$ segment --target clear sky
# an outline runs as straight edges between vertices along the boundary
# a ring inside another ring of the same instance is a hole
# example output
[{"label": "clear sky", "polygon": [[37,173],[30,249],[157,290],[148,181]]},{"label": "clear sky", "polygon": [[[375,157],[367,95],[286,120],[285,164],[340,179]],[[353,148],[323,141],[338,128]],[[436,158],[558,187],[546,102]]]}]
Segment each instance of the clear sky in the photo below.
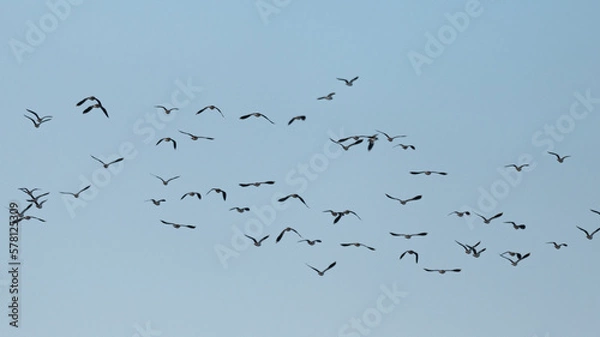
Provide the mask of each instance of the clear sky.
[{"label": "clear sky", "polygon": [[[0,274],[1,336],[173,337],[178,336],[303,336],[597,337],[600,233],[591,241],[576,226],[592,231],[600,226],[600,199],[596,145],[600,143],[600,87],[598,1],[397,1],[393,2],[268,0],[260,1],[152,1],[137,2],[52,0],[9,2],[0,13],[2,122],[0,154],[3,159],[1,189],[4,209],[14,200],[22,210],[28,197],[17,188],[38,188],[51,194],[41,210],[33,207],[25,213],[47,221],[24,220],[19,224],[18,328],[10,327],[9,216],[5,209]],[[407,137],[388,142],[382,134],[369,152],[366,141],[345,151],[328,139],[375,134],[377,130]],[[91,94],[100,99],[110,118],[97,109],[81,114],[91,101],[77,107],[76,103]],[[54,118],[37,129],[24,116],[28,109]],[[530,255],[515,267],[498,255],[508,250]],[[290,231],[276,244],[276,236],[289,225],[306,238],[323,241],[311,247]],[[486,249],[479,259],[467,254],[454,240]],[[335,224],[327,210],[355,210]],[[449,175],[410,175],[411,170],[442,170]],[[384,194],[405,199],[421,194],[423,199],[402,205]],[[196,229],[172,228],[159,220],[196,225]],[[359,241],[376,249],[342,247],[339,243]],[[488,217],[503,211],[503,216],[486,225],[474,212]],[[276,184],[242,188],[237,184],[269,180]],[[105,170],[91,155],[107,161],[125,157]],[[391,236],[388,232],[429,234],[409,239]],[[275,123],[263,119],[238,117],[258,110]],[[75,192],[89,184],[93,185],[77,199],[59,192]],[[269,238],[256,248],[244,235]],[[299,193],[309,207],[296,199],[276,200],[290,193]],[[179,130],[215,139],[193,141]],[[305,264],[321,269],[338,262],[321,277]],[[470,210],[471,217],[447,216],[454,210]],[[176,139],[177,150],[169,143],[154,144],[164,136]],[[426,272],[422,269],[462,269],[459,273]],[[548,151],[572,156],[560,164]],[[405,250],[419,253],[418,265],[411,255],[398,259]],[[529,163],[520,173],[504,165]],[[212,103],[221,109],[224,118],[215,110],[197,111]],[[226,202],[216,192],[206,193],[213,187],[227,191]],[[201,192],[201,200],[180,196],[191,191]],[[164,186],[153,174],[166,178],[181,176]],[[335,79],[359,77],[351,87]],[[526,224],[526,230],[515,230],[507,221]],[[179,108],[168,115],[154,105]],[[159,206],[144,201],[151,198],[168,200]],[[548,241],[569,244],[557,251]],[[415,145],[416,150],[402,150],[399,143]],[[229,211],[236,206],[251,208],[250,212]],[[334,91],[333,100],[316,100]],[[288,125],[291,117],[307,116]]]}]

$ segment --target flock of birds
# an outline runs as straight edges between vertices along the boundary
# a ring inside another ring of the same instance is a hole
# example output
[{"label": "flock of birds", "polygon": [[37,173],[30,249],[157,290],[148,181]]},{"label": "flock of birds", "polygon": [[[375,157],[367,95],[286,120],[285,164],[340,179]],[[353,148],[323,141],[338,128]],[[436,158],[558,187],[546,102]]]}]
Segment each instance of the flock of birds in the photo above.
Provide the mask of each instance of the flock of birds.
[{"label": "flock of birds", "polygon": [[[346,152],[352,147],[367,142],[367,151],[371,151],[376,141],[382,137],[391,143],[400,138],[405,138],[406,135],[391,136],[383,131],[376,130],[374,134],[356,135],[339,139],[329,139],[334,143],[340,145]],[[26,200],[30,204],[17,213],[17,218],[14,223],[33,219],[43,222],[47,220],[26,214],[34,205],[38,209],[42,208],[50,192],[42,193],[35,195],[40,189],[18,188],[28,196]],[[109,114],[98,98],[89,96],[76,103],[77,108],[88,101],[93,102],[83,110],[82,114],[86,114],[97,108],[109,119]],[[286,233],[294,233],[298,238],[297,243],[305,243],[311,246],[322,243],[320,239],[305,239],[295,228],[287,227],[279,233],[275,240],[276,244],[280,242]],[[484,224],[489,224],[493,221],[503,216],[503,211],[490,217],[467,211],[456,210],[447,215],[461,217],[478,216]],[[531,255],[530,253],[507,251],[498,255],[516,266]],[[362,220],[360,216],[353,210],[333,210],[329,209],[322,212],[331,214],[333,224],[337,224],[344,216],[351,215],[357,219]],[[478,259],[487,248],[478,248],[482,241],[470,245],[454,241],[463,248],[465,253]],[[52,116],[40,116],[34,111],[26,109],[32,116],[24,115],[33,123],[35,128],[39,128],[42,124],[52,120]],[[405,199],[385,193],[387,198],[402,205],[422,200],[422,195],[418,195]],[[252,118],[262,119],[271,124],[275,124],[270,118],[258,111],[238,117],[241,121]],[[401,233],[389,232],[390,236],[408,239],[427,236],[428,232],[410,233]],[[310,209],[303,196],[293,193],[278,199],[278,202],[285,202],[291,199],[295,199]],[[181,228],[196,229],[195,225],[178,223],[160,219],[160,223],[177,229]],[[275,180],[239,183],[239,187],[259,187],[263,185],[275,185]],[[447,176],[448,172],[431,170],[409,171],[412,175],[434,175]],[[374,252],[376,248],[360,242],[342,242],[341,247],[362,247]],[[252,242],[254,246],[260,247],[271,235],[258,238],[245,234],[246,238]],[[461,272],[461,268],[443,269],[422,268],[428,272],[435,272],[440,274]],[[326,272],[336,266],[337,262],[333,261],[325,269],[320,270],[311,265],[305,264],[320,276],[324,276]],[[156,145],[171,143],[174,150],[178,149],[176,139],[169,137],[164,137],[157,140]],[[90,156],[106,169],[113,164],[123,161],[124,157],[105,162],[94,156]],[[215,110],[225,119],[223,112],[216,105],[208,105],[197,111],[196,115],[209,111]],[[58,193],[77,198],[92,186],[88,185],[76,192],[69,192],[61,191]],[[189,137],[194,141],[201,139],[212,141],[214,137],[200,136],[180,130],[180,133]],[[415,263],[419,264],[419,253],[413,250],[405,250],[399,257],[400,261],[407,255],[414,256]],[[227,201],[227,192],[220,188],[214,187],[207,191],[205,196],[213,192],[221,195],[223,201]],[[182,194],[180,201],[188,197],[202,200],[202,194],[197,191],[191,191]],[[592,240],[594,235],[599,232],[600,228],[590,232],[580,226],[575,227],[583,232],[588,240]],[[181,178],[176,176],[165,179],[157,175],[151,174],[166,187],[171,181]],[[504,224],[510,224],[516,230],[525,230],[527,225],[505,220]],[[508,164],[506,168],[513,168],[520,173],[529,164]],[[250,207],[244,206],[235,206],[228,210],[242,213],[250,211]],[[179,109],[175,107],[170,108],[160,105],[156,105],[156,109],[161,109],[166,115]],[[167,201],[164,197],[144,200],[158,206]],[[352,87],[359,77],[357,76],[349,80],[342,78],[336,79],[344,82],[346,86]],[[404,150],[416,150],[415,145],[399,143],[392,147],[400,147]],[[558,163],[563,163],[568,156],[562,156],[554,152],[548,152],[549,155],[555,156]],[[546,242],[552,245],[557,250],[568,246],[565,242]],[[331,101],[336,93],[332,92],[327,95],[318,97],[317,100]],[[292,117],[287,124],[306,120],[306,115]],[[600,211],[590,210],[600,216]]]}]

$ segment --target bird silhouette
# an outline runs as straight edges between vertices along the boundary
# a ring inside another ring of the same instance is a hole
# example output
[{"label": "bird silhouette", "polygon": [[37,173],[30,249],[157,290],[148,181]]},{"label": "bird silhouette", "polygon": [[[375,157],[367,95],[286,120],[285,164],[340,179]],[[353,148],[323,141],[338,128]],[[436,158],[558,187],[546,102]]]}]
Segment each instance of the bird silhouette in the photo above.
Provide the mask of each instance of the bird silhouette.
[{"label": "bird silhouette", "polygon": [[92,186],[90,185],[89,185],[76,192],[77,193],[65,192],[59,192],[59,193],[67,195],[71,195],[75,198],[79,198],[80,193],[81,193],[87,190]]},{"label": "bird silhouette", "polygon": [[175,149],[177,148],[177,144],[175,140],[169,137],[163,137],[165,138],[161,138],[156,144],[157,146],[162,142],[171,142],[173,144],[173,148]]},{"label": "bird silhouette", "polygon": [[209,105],[199,110],[196,114],[197,115],[208,109],[213,110],[217,110],[222,116],[224,119],[224,116],[221,110],[217,107],[213,105]]},{"label": "bird silhouette", "polygon": [[256,239],[248,235],[245,235],[246,237],[250,239],[254,242],[254,246],[258,247],[261,246],[262,242],[268,238],[270,236],[268,235],[257,241]]},{"label": "bird silhouette", "polygon": [[279,199],[278,198],[278,202],[284,202],[288,199],[290,198],[294,198],[299,199],[308,209],[309,207],[306,203],[302,197],[295,193],[293,193]]},{"label": "bird silhouette", "polygon": [[353,86],[353,82],[356,81],[359,77],[357,76],[355,77],[350,80],[349,80],[342,78],[337,78],[337,80],[344,81],[347,86]]},{"label": "bird silhouette", "polygon": [[111,165],[115,163],[117,163],[122,161],[125,159],[122,157],[118,158],[110,162],[106,163],[99,159],[99,158],[92,156],[90,156],[94,159],[102,164],[102,165],[105,169],[109,167]]},{"label": "bird silhouette", "polygon": [[332,92],[325,96],[319,97],[318,96],[317,100],[329,100],[329,101],[333,99],[333,97],[335,94],[335,92]]},{"label": "bird silhouette", "polygon": [[152,174],[151,175],[157,178],[162,182],[164,186],[167,186],[169,182],[174,180],[180,178],[180,176],[175,176],[166,180],[159,176]]},{"label": "bird silhouette", "polygon": [[418,261],[419,257],[418,253],[413,250],[407,250],[400,255],[399,259],[401,259],[407,254],[414,255],[415,257],[415,261],[418,265]]},{"label": "bird silhouette", "polygon": [[289,120],[288,125],[291,125],[293,122],[298,120],[299,121],[304,121],[306,120],[306,116],[302,115],[298,116],[296,116]]},{"label": "bird silhouette", "polygon": [[306,264],[308,267],[317,272],[319,276],[323,276],[325,273],[326,272],[332,268],[336,265],[336,262],[333,262],[325,269],[321,271],[310,265]]},{"label": "bird silhouette", "polygon": [[572,156],[568,155],[562,157],[558,154],[554,152],[548,151],[547,152],[548,154],[553,155],[554,155],[559,163],[563,163],[565,159],[570,157]]},{"label": "bird silhouette", "polygon": [[35,128],[39,128],[44,122],[46,122],[50,121],[53,117],[54,116],[45,116],[41,117],[35,112],[29,109],[26,109],[26,111],[27,111],[35,116],[35,119],[31,118],[30,116],[24,115],[25,118],[29,119],[33,123]]},{"label": "bird silhouette", "polygon": [[244,120],[250,117],[254,117],[258,118],[261,117],[265,119],[271,123],[272,124],[276,124],[268,118],[268,117],[261,113],[255,112],[253,113],[249,113],[251,114],[244,115],[239,118],[240,120]]},{"label": "bird silhouette", "polygon": [[179,110],[179,109],[175,107],[170,109],[168,109],[164,106],[160,105],[155,105],[155,108],[159,108],[163,110],[165,114],[169,114],[173,111],[175,111]]},{"label": "bird silhouette", "polygon": [[488,224],[493,220],[502,216],[503,214],[502,212],[495,215],[490,218],[487,218],[481,215],[476,213],[476,215],[483,219],[484,223],[487,224]]},{"label": "bird silhouette", "polygon": [[386,193],[385,195],[390,199],[398,201],[401,205],[406,205],[406,203],[422,199],[422,195],[418,195],[409,199],[405,199],[405,200],[394,197]]}]

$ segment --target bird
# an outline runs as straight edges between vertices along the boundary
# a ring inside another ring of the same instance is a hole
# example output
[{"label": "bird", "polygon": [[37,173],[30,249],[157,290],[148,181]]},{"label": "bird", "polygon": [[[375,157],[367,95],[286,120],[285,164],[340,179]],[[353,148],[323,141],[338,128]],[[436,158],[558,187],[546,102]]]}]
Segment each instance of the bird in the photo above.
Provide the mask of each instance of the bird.
[{"label": "bird", "polygon": [[366,135],[355,135],[347,137],[338,139],[337,141],[333,140],[330,138],[332,141],[339,144],[351,139],[355,141],[362,139],[365,139],[370,137],[372,136]]},{"label": "bird", "polygon": [[504,223],[512,224],[513,228],[517,230],[521,229],[525,229],[527,227],[523,224],[519,224],[519,225],[514,222],[510,221],[505,221]]},{"label": "bird", "polygon": [[403,138],[407,136],[405,135],[401,135],[393,136],[393,137],[388,135],[388,134],[382,131],[378,130],[375,131],[383,135],[387,138],[388,142],[393,142],[394,139],[399,138]]},{"label": "bird", "polygon": [[250,211],[250,208],[248,207],[234,207],[230,208],[230,211],[235,210],[239,213],[244,213],[242,212]]},{"label": "bird", "polygon": [[374,146],[375,142],[379,139],[378,138],[376,134],[375,135],[367,137],[368,144],[367,149],[369,151],[371,151]]},{"label": "bird", "polygon": [[262,245],[260,244],[270,236],[268,235],[264,237],[260,240],[258,241],[254,238],[250,236],[246,235],[245,236],[250,239],[254,242],[254,246],[258,247]]},{"label": "bird", "polygon": [[599,232],[600,230],[600,228],[597,229],[590,234],[588,231],[578,226],[575,226],[579,229],[585,233],[588,240],[592,240],[595,233]]},{"label": "bird", "polygon": [[190,136],[191,140],[196,141],[196,140],[201,139],[213,140],[215,139],[211,137],[201,136],[197,136],[193,134],[179,130],[180,133]]},{"label": "bird", "polygon": [[330,264],[327,268],[322,271],[321,271],[310,265],[306,264],[307,266],[317,272],[319,276],[323,276],[325,272],[326,272],[332,268],[336,265],[336,264],[335,260],[334,262]]},{"label": "bird", "polygon": [[507,254],[511,256],[517,256],[515,255],[521,256],[520,253],[511,251],[507,251],[499,255],[503,255]]},{"label": "bird", "polygon": [[216,191],[214,192],[219,193],[221,194],[224,201],[226,201],[227,195],[227,193],[223,190],[219,188],[212,188],[206,193],[207,195],[212,191]]},{"label": "bird", "polygon": [[546,242],[546,244],[553,244],[554,248],[558,250],[563,246],[565,247],[569,246],[565,243],[561,243],[559,244],[556,242]]},{"label": "bird", "polygon": [[275,184],[275,181],[263,181],[261,182],[243,183],[239,183],[239,186],[244,187],[252,186],[257,187],[264,184],[271,185]]},{"label": "bird", "polygon": [[96,103],[86,108],[83,112],[83,114],[85,114],[95,108],[100,108],[108,119],[109,117],[107,111],[103,106],[101,102],[97,97],[93,96],[90,96],[83,99],[76,104],[76,106],[81,106],[85,101],[90,100],[96,102]]},{"label": "bird", "polygon": [[17,218],[14,222],[14,223],[18,223],[22,221],[22,220],[26,220],[35,219],[41,222],[45,222],[47,221],[43,219],[38,217],[26,215],[25,216],[21,216]]},{"label": "bird", "polygon": [[361,243],[357,242],[352,242],[354,243],[341,243],[340,245],[343,247],[353,246],[358,247],[362,246],[372,251],[375,251],[375,248],[371,247]]},{"label": "bird", "polygon": [[89,112],[93,109],[96,108],[100,108],[106,116],[108,119],[109,117],[109,116],[106,110],[102,105],[98,104],[94,104],[86,108],[83,112],[83,114],[85,114]]},{"label": "bird", "polygon": [[447,272],[459,272],[462,270],[460,269],[430,269],[424,268],[425,271],[430,272],[438,272],[440,274],[445,274]]},{"label": "bird", "polygon": [[474,248],[478,246],[480,243],[480,241],[473,246],[466,245],[459,242],[455,240],[456,243],[460,245],[460,246],[464,248],[466,254],[470,254],[472,253]]},{"label": "bird", "polygon": [[563,163],[565,159],[570,157],[572,156],[568,155],[562,157],[558,154],[554,152],[548,151],[547,152],[548,154],[556,156],[557,160],[559,163]]},{"label": "bird", "polygon": [[162,202],[166,202],[166,199],[149,199],[144,201],[148,202],[151,201],[154,205],[159,206]]},{"label": "bird", "polygon": [[493,220],[502,216],[503,214],[502,212],[495,215],[490,218],[487,218],[481,215],[476,213],[476,215],[477,215],[482,218],[485,224],[488,224]]},{"label": "bird", "polygon": [[335,143],[340,145],[345,151],[348,151],[350,148],[351,147],[359,144],[363,142],[364,141],[363,139],[359,139],[352,143],[348,145],[345,145],[339,142],[337,142],[330,138],[331,141]]},{"label": "bird", "polygon": [[29,109],[26,109],[26,112],[27,111],[35,116],[36,119],[34,119],[26,115],[23,116],[32,121],[36,129],[40,127],[42,123],[49,121],[54,117],[52,116],[45,116],[41,117],[35,112]]},{"label": "bird", "polygon": [[306,116],[302,115],[298,116],[296,116],[289,120],[288,125],[291,125],[294,121],[298,120],[300,121],[304,121],[306,120]]},{"label": "bird", "polygon": [[448,174],[447,172],[437,171],[410,171],[410,174],[417,175],[422,174],[429,175],[433,174],[444,175],[444,176]]},{"label": "bird", "polygon": [[161,105],[155,105],[155,108],[159,108],[164,110],[165,114],[169,114],[172,112],[170,111],[175,111],[179,110],[179,109],[175,107],[170,109],[168,109],[165,107]]},{"label": "bird", "polygon": [[518,166],[515,164],[508,164],[510,165],[505,165],[505,167],[513,167],[515,168],[517,172],[521,172],[521,171],[524,167],[528,167],[530,165],[528,164],[523,164],[519,166]]},{"label": "bird", "polygon": [[353,79],[349,80],[342,78],[337,78],[337,80],[344,81],[347,86],[353,86],[353,82],[355,81],[360,77],[358,76],[354,77]]},{"label": "bird", "polygon": [[406,254],[410,254],[415,256],[415,261],[418,265],[418,257],[419,259],[418,253],[413,250],[407,250],[400,255],[399,259],[402,259],[405,255]]},{"label": "bird", "polygon": [[286,232],[290,232],[290,231],[295,233],[296,234],[301,238],[302,238],[302,235],[301,235],[294,229],[290,227],[286,227],[278,236],[276,239],[276,243],[277,243],[281,240],[283,236]]},{"label": "bird", "polygon": [[258,118],[261,117],[265,119],[271,123],[272,124],[276,124],[268,118],[268,117],[263,114],[258,112],[253,112],[255,113],[249,113],[251,114],[244,115],[239,118],[240,120],[244,120],[250,117],[254,117]]},{"label": "bird", "polygon": [[162,138],[155,144],[158,145],[163,141],[168,142],[172,142],[173,144],[173,148],[175,149],[177,148],[177,144],[175,140],[169,137],[166,137]]},{"label": "bird", "polygon": [[195,229],[197,227],[194,225],[180,224],[176,223],[168,222],[161,219],[162,220],[160,220],[163,224],[172,226],[176,229],[183,227],[191,229]]},{"label": "bird", "polygon": [[120,162],[124,160],[124,157],[121,157],[112,161],[108,163],[106,163],[96,157],[92,156],[91,157],[102,164],[105,169],[109,167],[111,165],[115,163],[116,163]]},{"label": "bird", "polygon": [[180,178],[180,176],[175,176],[166,180],[163,179],[163,178],[153,174],[150,174],[157,178],[161,180],[164,186],[167,186],[170,181]]},{"label": "bird", "polygon": [[483,253],[486,249],[487,248],[483,248],[483,249],[479,251],[478,252],[476,248],[472,246],[468,246],[472,251],[472,256],[476,258],[479,258],[481,253]]},{"label": "bird", "polygon": [[80,193],[81,193],[87,190],[91,187],[91,185],[87,185],[87,186],[83,188],[77,192],[76,193],[66,192],[59,192],[62,194],[66,194],[71,195],[75,198],[79,198]]},{"label": "bird", "polygon": [[337,212],[334,219],[333,224],[336,224],[342,217],[346,215],[351,214],[355,215],[359,220],[362,220],[354,211],[350,210],[345,210],[341,212]]},{"label": "bird", "polygon": [[186,197],[188,196],[193,197],[195,196],[196,197],[200,200],[202,199],[201,194],[198,192],[188,192],[184,194],[183,194],[180,200],[182,200]]},{"label": "bird", "polygon": [[405,205],[407,203],[411,201],[414,201],[422,199],[422,195],[418,195],[409,199],[403,200],[392,196],[386,193],[385,195],[390,199],[398,201],[401,205]]},{"label": "bird", "polygon": [[316,244],[317,243],[321,243],[322,241],[318,239],[314,240],[304,239],[303,240],[299,240],[298,243],[303,242],[307,242],[308,245],[312,246]]},{"label": "bird", "polygon": [[196,114],[197,115],[201,113],[207,109],[213,110],[217,110],[222,116],[224,119],[224,116],[221,110],[217,107],[213,105],[209,105],[199,110]]},{"label": "bird", "polygon": [[290,198],[290,197],[293,198],[299,199],[308,209],[310,207],[307,205],[302,197],[295,193],[293,193],[279,199],[278,198],[278,202],[283,202]]},{"label": "bird", "polygon": [[25,200],[35,205],[37,207],[35,208],[41,209],[43,205],[47,200],[47,199],[42,200],[40,201],[37,199],[29,199]]},{"label": "bird", "polygon": [[414,236],[425,236],[429,233],[425,232],[424,232],[413,234],[402,234],[391,232],[389,232],[390,235],[395,236],[400,236],[405,238],[406,239],[410,239]]},{"label": "bird", "polygon": [[397,146],[403,147],[401,148],[405,150],[410,149],[415,150],[415,146],[413,145],[397,144],[392,147],[399,147]]},{"label": "bird", "polygon": [[515,253],[516,257],[517,255],[517,260],[515,261],[501,254],[499,255],[502,257],[506,259],[511,262],[512,266],[517,266],[518,263],[522,260],[530,256],[530,253],[524,254],[526,255],[522,255],[519,253]]},{"label": "bird", "polygon": [[335,94],[335,92],[332,92],[328,94],[328,95],[317,98],[317,100],[329,100],[329,101],[333,99],[333,97]]},{"label": "bird", "polygon": [[454,214],[456,214],[458,217],[469,216],[472,214],[468,211],[454,211],[450,213],[449,212],[448,216]]}]

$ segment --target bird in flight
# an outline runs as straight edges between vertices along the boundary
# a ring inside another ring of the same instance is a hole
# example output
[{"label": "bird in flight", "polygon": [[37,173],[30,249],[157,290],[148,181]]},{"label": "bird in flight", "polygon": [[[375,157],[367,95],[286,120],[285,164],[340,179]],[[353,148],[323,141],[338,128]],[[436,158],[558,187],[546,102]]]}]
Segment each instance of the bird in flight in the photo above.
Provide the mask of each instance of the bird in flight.
[{"label": "bird in flight", "polygon": [[[208,195],[211,191],[215,191],[217,193],[221,194],[224,201],[226,201],[227,193],[223,190],[219,188],[211,188],[206,194]],[[239,213],[239,210],[238,211]]]},{"label": "bird in flight", "polygon": [[290,197],[293,198],[299,199],[308,209],[310,207],[307,205],[302,197],[295,193],[294,194],[290,194],[286,196],[279,199],[278,198],[278,202],[283,202],[290,198]]},{"label": "bird in flight", "polygon": [[466,254],[470,254],[472,253],[474,248],[478,246],[480,243],[480,241],[473,246],[466,245],[459,242],[455,240],[456,243],[460,245],[464,249]]},{"label": "bird in flight", "polygon": [[34,119],[29,116],[25,115],[23,116],[32,121],[36,129],[40,127],[42,123],[49,121],[54,117],[50,116],[45,116],[41,117],[35,112],[29,109],[26,109],[27,111],[35,116],[35,119]]},{"label": "bird in flight", "polygon": [[79,191],[75,193],[67,192],[60,192],[58,193],[71,195],[75,198],[79,198],[80,193],[81,193],[87,190],[92,186],[90,185],[87,186],[83,188]]},{"label": "bird in flight", "polygon": [[244,187],[252,186],[257,187],[264,184],[271,185],[275,184],[275,181],[263,181],[261,182],[243,183],[239,183],[239,186]]},{"label": "bird in flight", "polygon": [[586,237],[588,240],[592,240],[595,233],[599,232],[600,230],[600,228],[597,229],[590,234],[588,231],[578,226],[576,226],[579,230],[583,231],[586,235]]},{"label": "bird in flight", "polygon": [[503,214],[502,212],[495,215],[490,218],[487,218],[481,215],[476,213],[476,215],[482,218],[485,224],[488,224],[493,220],[502,216]]},{"label": "bird in flight", "polygon": [[332,262],[327,268],[322,271],[321,271],[310,265],[306,264],[308,267],[317,272],[319,276],[323,276],[325,272],[326,272],[332,268],[336,265],[336,262]]},{"label": "bird in flight", "polygon": [[209,105],[199,110],[196,114],[197,115],[201,113],[207,109],[213,110],[217,110],[222,116],[224,119],[224,116],[221,110],[217,107],[213,105]]},{"label": "bird in flight", "polygon": [[92,156],[91,157],[102,164],[104,168],[108,168],[111,165],[115,163],[117,163],[123,161],[124,159],[125,158],[121,157],[112,161],[108,163],[106,163],[96,157]]},{"label": "bird in flight", "polygon": [[250,211],[250,208],[248,207],[234,207],[230,208],[230,211],[235,210],[239,213],[244,213],[242,212]]},{"label": "bird in flight", "polygon": [[407,254],[414,255],[415,257],[415,261],[418,265],[418,253],[413,250],[407,250],[400,255],[399,259],[401,259]]},{"label": "bird in flight", "polygon": [[306,120],[306,116],[302,115],[298,116],[296,116],[289,120],[288,125],[291,125],[294,121],[298,120],[300,121],[304,121]]},{"label": "bird in flight", "polygon": [[362,246],[372,251],[375,251],[375,248],[371,247],[361,243],[357,242],[352,242],[354,243],[343,243],[339,244],[343,247],[353,246],[358,247]]},{"label": "bird in flight", "polygon": [[[35,208],[41,209],[43,205],[47,200],[48,199],[46,199],[39,201],[39,198],[43,196],[44,195],[41,195],[36,198],[28,199],[26,201],[30,202],[30,203],[35,205],[37,207]],[[49,194],[49,192],[44,194],[45,195]]]},{"label": "bird in flight", "polygon": [[314,240],[304,239],[303,240],[299,240],[298,243],[303,242],[307,242],[308,245],[312,246],[316,244],[317,243],[321,243],[322,241],[318,239]]},{"label": "bird in flight", "polygon": [[90,96],[83,99],[76,104],[76,106],[81,106],[85,101],[90,100],[96,102],[96,103],[89,106],[83,111],[83,115],[95,108],[100,108],[108,119],[109,117],[107,111],[103,106],[99,99],[94,96]]},{"label": "bird in flight", "polygon": [[517,259],[518,260],[514,261],[510,258],[507,257],[502,254],[499,255],[511,262],[512,266],[514,266],[516,267],[519,262],[524,259],[530,256],[530,253],[524,254],[526,255],[522,255],[519,253],[513,253],[516,255]]},{"label": "bird in flight", "polygon": [[173,148],[176,149],[177,145],[176,141],[173,139],[169,137],[166,137],[162,138],[155,144],[158,145],[163,141],[168,142],[172,142],[173,144]]},{"label": "bird in flight", "polygon": [[398,236],[403,237],[406,239],[410,239],[414,236],[425,236],[429,233],[425,232],[424,232],[413,234],[403,234],[391,232],[388,233],[393,236]]},{"label": "bird in flight", "polygon": [[329,101],[333,99],[333,97],[335,94],[335,92],[332,92],[328,94],[328,95],[317,98],[317,100],[329,100]]},{"label": "bird in flight", "polygon": [[481,253],[482,253],[487,249],[485,248],[484,248],[479,251],[473,246],[468,246],[472,251],[472,256],[476,258],[479,258]]},{"label": "bird in flight", "polygon": [[344,144],[338,141],[334,141],[334,140],[330,138],[331,141],[335,143],[340,145],[345,151],[348,151],[350,148],[351,147],[359,144],[363,142],[364,141],[363,139],[359,139],[352,143],[348,145],[344,145]]},{"label": "bird in flight", "polygon": [[572,156],[568,155],[562,157],[558,154],[554,152],[548,151],[547,153],[551,155],[554,155],[559,163],[563,163],[565,159],[570,157]]},{"label": "bird in flight", "polygon": [[524,229],[526,228],[525,224],[516,224],[515,222],[511,221],[505,221],[504,223],[512,224],[512,225],[515,230]]},{"label": "bird in flight", "polygon": [[239,118],[240,120],[244,120],[250,117],[254,117],[258,118],[261,117],[265,119],[271,123],[272,124],[276,124],[268,118],[268,117],[263,114],[258,112],[253,112],[255,113],[249,113],[251,114],[244,115]]},{"label": "bird in flight", "polygon": [[197,136],[193,134],[179,130],[180,133],[187,135],[191,138],[191,140],[195,141],[199,139],[215,140],[213,139],[215,138],[202,136]]},{"label": "bird in flight", "polygon": [[351,210],[345,210],[340,212],[336,212],[328,210],[323,212],[329,212],[335,217],[333,221],[333,224],[335,224],[340,221],[341,218],[346,215],[351,214],[355,215],[359,220],[363,220],[358,216],[358,214]]},{"label": "bird in flight", "polygon": [[394,139],[399,138],[403,138],[407,136],[405,135],[401,135],[393,136],[393,137],[388,135],[388,134],[382,131],[378,130],[375,131],[385,136],[388,141],[389,142],[393,142]]},{"label": "bird in flight", "polygon": [[392,196],[386,193],[385,195],[390,199],[398,201],[401,205],[405,205],[407,203],[411,201],[414,201],[422,199],[422,195],[418,195],[409,199],[403,200]]},{"label": "bird in flight", "polygon": [[546,244],[551,244],[553,245],[555,249],[559,250],[562,246],[566,247],[569,246],[565,243],[561,243],[559,244],[556,242],[546,242]]},{"label": "bird in flight", "polygon": [[459,272],[462,270],[460,269],[430,269],[424,268],[425,271],[430,272],[438,272],[440,274],[445,274],[447,272]]},{"label": "bird in flight", "polygon": [[165,107],[161,105],[155,105],[155,108],[159,108],[163,110],[165,114],[169,114],[173,111],[175,111],[179,110],[179,109],[175,107],[170,109],[168,109]]},{"label": "bird in flight", "polygon": [[447,172],[437,171],[410,171],[410,174],[417,175],[422,174],[429,175],[434,174],[443,175],[443,176],[447,175]]},{"label": "bird in flight", "polygon": [[360,77],[358,76],[354,77],[353,79],[349,80],[342,78],[337,78],[337,80],[344,81],[347,86],[353,86],[353,82],[355,81]]},{"label": "bird in flight", "polygon": [[261,246],[262,242],[268,238],[270,236],[268,235],[264,237],[260,240],[258,241],[254,238],[250,236],[246,235],[245,236],[250,239],[254,242],[254,246],[258,247]]},{"label": "bird in flight", "polygon": [[455,215],[459,216],[457,217],[469,216],[472,214],[468,211],[454,211],[450,213],[449,212],[448,216],[451,215],[455,214]]},{"label": "bird in flight", "polygon": [[410,149],[415,150],[415,146],[413,145],[397,144],[392,147],[398,147],[398,146],[402,147],[403,151],[404,150]]},{"label": "bird in flight", "polygon": [[367,137],[368,144],[367,149],[369,151],[371,151],[374,146],[376,140],[377,141],[378,139],[377,134],[375,134],[375,135]]},{"label": "bird in flight", "polygon": [[290,231],[295,233],[296,234],[301,238],[303,237],[294,229],[290,227],[287,227],[280,233],[276,239],[276,243],[277,243],[281,240],[283,236],[286,232],[290,232]]},{"label": "bird in flight", "polygon": [[527,167],[530,165],[528,164],[523,164],[519,166],[518,166],[515,164],[508,164],[510,165],[505,165],[506,168],[511,167],[515,168],[517,172],[521,172],[523,168]]},{"label": "bird in flight", "polygon": [[163,178],[153,174],[150,174],[159,179],[160,179],[164,186],[167,186],[170,181],[174,180],[179,178],[181,176],[176,176],[168,179],[166,180],[163,179]]},{"label": "bird in flight", "polygon": [[33,219],[37,220],[41,222],[45,222],[47,221],[43,219],[38,217],[26,215],[24,216],[19,216],[14,222],[14,223],[18,223],[22,221],[23,220],[29,220]]},{"label": "bird in flight", "polygon": [[195,229],[197,227],[194,225],[181,224],[169,222],[162,220],[160,220],[163,224],[172,226],[176,229],[183,227],[191,229]]},{"label": "bird in flight", "polygon": [[201,194],[198,192],[197,192],[191,191],[193,192],[184,193],[180,199],[181,200],[185,199],[184,198],[188,196],[192,197],[196,197],[200,200],[202,199]]},{"label": "bird in flight", "polygon": [[148,202],[151,201],[154,205],[159,206],[162,202],[166,202],[166,199],[149,199],[144,201]]}]

